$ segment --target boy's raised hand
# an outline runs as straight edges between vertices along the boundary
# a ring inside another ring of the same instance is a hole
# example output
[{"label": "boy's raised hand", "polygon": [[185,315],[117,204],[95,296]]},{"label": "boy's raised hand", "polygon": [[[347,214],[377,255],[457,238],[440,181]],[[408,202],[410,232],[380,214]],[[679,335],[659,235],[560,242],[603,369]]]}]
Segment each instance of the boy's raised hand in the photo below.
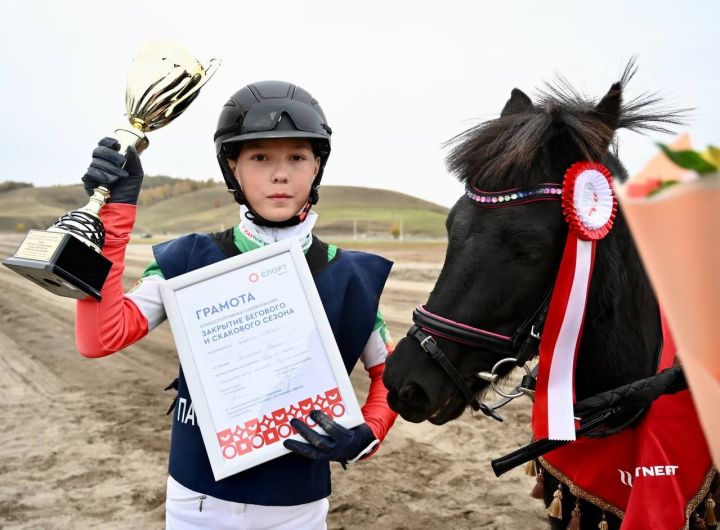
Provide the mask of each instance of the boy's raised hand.
[{"label": "boy's raised hand", "polygon": [[101,140],[93,151],[91,163],[82,179],[86,193],[90,196],[95,188],[103,185],[111,191],[107,203],[116,203],[137,204],[138,198],[144,175],[139,156],[134,147],[130,147],[125,155],[119,153],[120,143],[114,138],[106,137]]},{"label": "boy's raised hand", "polygon": [[378,442],[375,436],[366,423],[352,429],[348,429],[331,420],[327,415],[319,410],[312,410],[309,416],[314,421],[326,432],[328,436],[317,433],[301,420],[294,418],[290,421],[291,425],[306,439],[308,443],[299,442],[294,440],[286,440],[282,443],[286,448],[302,456],[313,459],[338,461],[344,464],[354,460],[370,451]]}]

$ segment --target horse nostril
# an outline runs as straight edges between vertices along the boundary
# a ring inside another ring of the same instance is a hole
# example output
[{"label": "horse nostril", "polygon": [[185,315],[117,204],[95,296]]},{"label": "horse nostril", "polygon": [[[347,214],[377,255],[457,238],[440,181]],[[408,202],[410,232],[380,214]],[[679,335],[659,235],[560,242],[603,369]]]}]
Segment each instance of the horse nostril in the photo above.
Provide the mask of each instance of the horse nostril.
[{"label": "horse nostril", "polygon": [[398,394],[400,399],[404,402],[418,406],[425,407],[429,404],[429,398],[423,389],[418,385],[414,383],[410,383],[402,386]]}]

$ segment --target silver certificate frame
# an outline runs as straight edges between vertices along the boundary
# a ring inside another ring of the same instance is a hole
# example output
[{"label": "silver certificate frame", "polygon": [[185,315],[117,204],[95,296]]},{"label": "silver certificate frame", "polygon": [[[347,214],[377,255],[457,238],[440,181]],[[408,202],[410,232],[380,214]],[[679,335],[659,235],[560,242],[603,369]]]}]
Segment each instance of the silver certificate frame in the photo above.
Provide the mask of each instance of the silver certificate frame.
[{"label": "silver certificate frame", "polygon": [[290,438],[304,441],[288,423],[294,417],[300,418],[319,432],[324,432],[307,416],[312,409],[321,409],[343,426],[351,428],[364,422],[360,408],[309,268],[298,241],[287,239],[184,274],[161,283],[160,290],[192,401],[176,409],[179,421],[194,422],[199,426],[215,479],[219,480],[288,453],[281,441]]}]

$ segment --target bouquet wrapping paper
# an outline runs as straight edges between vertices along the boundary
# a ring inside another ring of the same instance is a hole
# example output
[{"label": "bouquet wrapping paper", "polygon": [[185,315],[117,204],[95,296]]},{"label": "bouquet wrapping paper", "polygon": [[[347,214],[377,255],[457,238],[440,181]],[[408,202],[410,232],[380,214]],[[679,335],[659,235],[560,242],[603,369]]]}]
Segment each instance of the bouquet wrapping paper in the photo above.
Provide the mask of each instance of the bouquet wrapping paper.
[{"label": "bouquet wrapping paper", "polygon": [[696,407],[716,466],[720,466],[720,172],[675,185],[656,194],[645,197],[627,196],[628,186],[620,186],[616,189],[621,207],[628,222],[636,244],[655,291],[672,330]]}]

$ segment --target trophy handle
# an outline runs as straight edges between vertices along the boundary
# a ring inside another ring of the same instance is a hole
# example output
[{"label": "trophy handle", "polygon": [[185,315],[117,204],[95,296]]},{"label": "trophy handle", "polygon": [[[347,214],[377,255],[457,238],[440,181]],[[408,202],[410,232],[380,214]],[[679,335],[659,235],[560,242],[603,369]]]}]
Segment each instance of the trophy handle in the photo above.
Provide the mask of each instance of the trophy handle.
[{"label": "trophy handle", "polygon": [[100,186],[95,189],[87,204],[83,207],[77,210],[78,211],[87,213],[99,219],[99,214],[106,201],[110,194],[109,189],[103,186]]},{"label": "trophy handle", "polygon": [[[109,187],[99,186],[94,191],[87,204],[81,208],[63,216],[54,224],[52,228],[70,232],[77,237],[79,234],[81,241],[84,237],[91,242],[93,248],[101,249],[104,243],[104,233],[100,238],[87,235],[98,232],[97,228],[87,223],[84,213],[99,221],[100,212],[110,195]],[[119,152],[124,154],[130,146],[134,146],[139,154],[145,150],[149,144],[147,137],[137,124],[132,126],[125,126],[117,128],[114,133],[114,137],[120,144]],[[73,216],[77,214],[85,221],[74,226],[68,223],[68,215]],[[68,230],[71,226],[74,230]]]},{"label": "trophy handle", "polygon": [[109,196],[109,189],[103,186],[99,186],[94,191],[87,204],[81,208],[67,213],[60,217],[47,231],[52,232],[68,233],[90,247],[97,252],[101,253],[105,240],[105,233],[104,228],[100,220],[100,212]]},{"label": "trophy handle", "polygon": [[149,141],[142,129],[142,123],[133,123],[131,127],[130,124],[116,128],[114,136],[120,144],[120,152],[124,154],[131,145],[137,150],[138,154],[142,153],[149,145]]},{"label": "trophy handle", "polygon": [[[68,233],[92,248],[97,252],[101,253],[105,240],[105,232],[100,219],[100,213],[110,195],[110,189],[104,186],[100,186],[94,189],[93,194],[86,205],[76,210],[68,212],[59,218],[47,231],[52,232]],[[150,144],[139,123],[134,123],[133,126],[121,127],[115,130],[114,136],[120,144],[120,153],[126,153],[129,146],[134,146],[139,154]]]}]

